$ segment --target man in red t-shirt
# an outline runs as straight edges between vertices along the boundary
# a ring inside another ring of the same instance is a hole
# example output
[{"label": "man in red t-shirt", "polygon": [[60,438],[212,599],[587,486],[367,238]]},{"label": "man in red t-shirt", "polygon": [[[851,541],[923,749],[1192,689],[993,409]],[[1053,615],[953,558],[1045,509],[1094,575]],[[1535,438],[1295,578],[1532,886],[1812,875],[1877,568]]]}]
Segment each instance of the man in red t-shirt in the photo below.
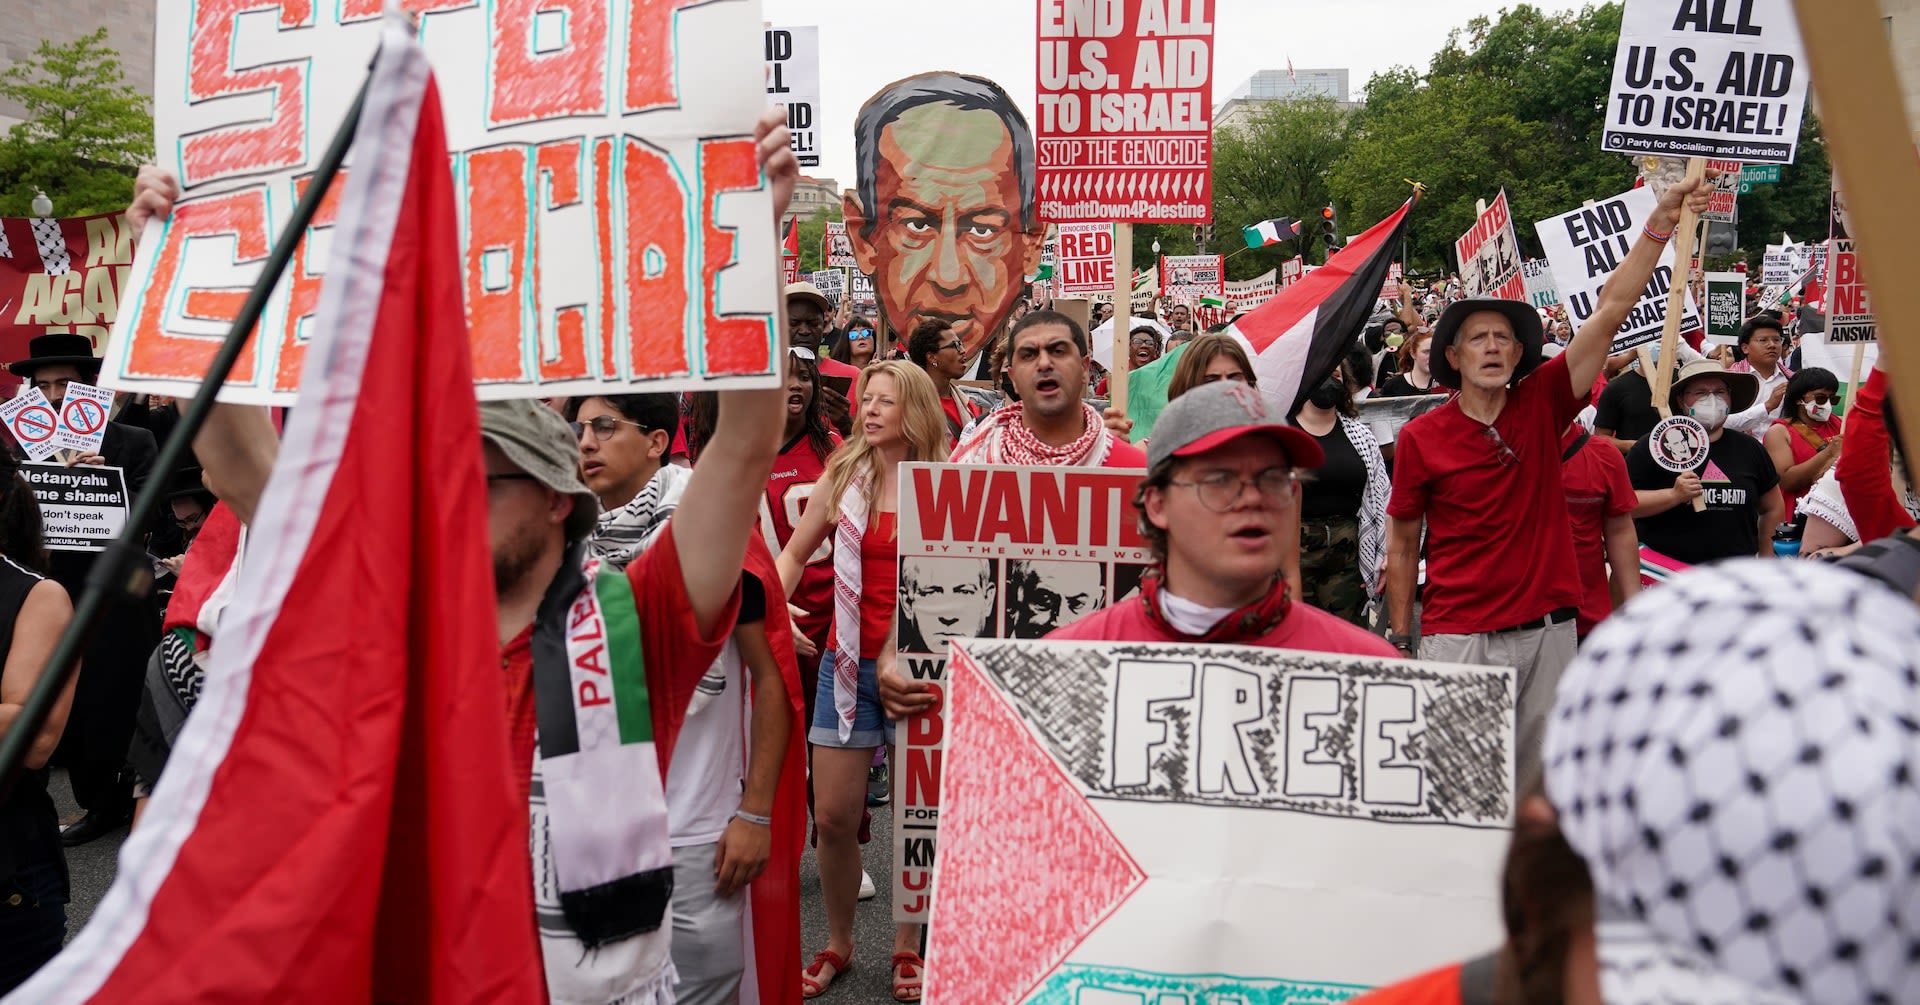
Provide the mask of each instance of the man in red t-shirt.
[{"label": "man in red t-shirt", "polygon": [[1421,611],[1420,658],[1438,661],[1513,667],[1517,672],[1516,769],[1522,779],[1533,770],[1559,677],[1574,655],[1581,588],[1561,477],[1560,436],[1583,406],[1609,352],[1611,340],[1639,302],[1680,214],[1683,199],[1706,209],[1705,182],[1686,180],[1669,188],[1603,290],[1594,309],[1562,353],[1542,363],[1544,334],[1538,312],[1523,302],[1482,298],[1455,302],[1436,323],[1429,364],[1437,382],[1460,393],[1448,403],[1408,423],[1396,443],[1394,486],[1388,509],[1388,589],[1391,642],[1412,656],[1415,590],[1424,536],[1427,581]]},{"label": "man in red t-shirt", "polygon": [[1610,441],[1589,433],[1573,424],[1562,437],[1562,479],[1582,594],[1576,621],[1578,638],[1582,640],[1616,607],[1637,594],[1640,585],[1638,535],[1631,515],[1638,501],[1623,458]]}]

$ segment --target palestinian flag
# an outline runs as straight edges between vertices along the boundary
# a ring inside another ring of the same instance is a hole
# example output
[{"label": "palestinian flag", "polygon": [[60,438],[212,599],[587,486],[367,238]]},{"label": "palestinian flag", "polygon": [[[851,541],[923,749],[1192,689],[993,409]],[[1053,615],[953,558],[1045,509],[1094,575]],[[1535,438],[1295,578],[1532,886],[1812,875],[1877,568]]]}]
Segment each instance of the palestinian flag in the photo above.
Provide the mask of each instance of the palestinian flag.
[{"label": "palestinian flag", "polygon": [[1325,265],[1310,272],[1249,313],[1242,316],[1227,330],[1241,341],[1254,361],[1261,391],[1285,407],[1289,416],[1303,403],[1308,392],[1333,369],[1364,330],[1400,246],[1418,193],[1397,211],[1362,234],[1332,256]]},{"label": "palestinian flag", "polygon": [[1242,234],[1248,248],[1255,249],[1281,244],[1298,236],[1301,226],[1299,222],[1290,218],[1282,217],[1264,221],[1248,227],[1243,228]]},{"label": "palestinian flag", "polygon": [[299,400],[253,523],[241,588],[224,613],[202,696],[182,731],[139,827],[122,847],[115,881],[83,932],[7,1001],[14,1003],[123,1003],[273,1002],[283,1005],[383,1002],[431,1005],[545,1002],[547,993],[535,930],[527,805],[513,781],[499,664],[480,434],[465,316],[458,218],[440,98],[414,28],[398,13],[387,15],[342,194]]},{"label": "palestinian flag", "polygon": [[782,244],[783,283],[790,284],[798,281],[799,263],[799,250],[798,217],[788,221]]}]

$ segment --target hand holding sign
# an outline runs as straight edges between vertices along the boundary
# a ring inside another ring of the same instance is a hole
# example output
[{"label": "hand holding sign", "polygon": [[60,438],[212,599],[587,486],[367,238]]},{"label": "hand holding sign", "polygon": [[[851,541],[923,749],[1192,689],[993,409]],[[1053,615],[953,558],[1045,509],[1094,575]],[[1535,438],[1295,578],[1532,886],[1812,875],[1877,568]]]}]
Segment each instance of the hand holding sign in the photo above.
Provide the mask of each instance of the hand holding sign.
[{"label": "hand holding sign", "polygon": [[62,450],[76,451],[83,455],[97,455],[101,451],[115,393],[110,390],[80,383],[69,383],[59,411],[59,419],[52,441],[53,445]]},{"label": "hand holding sign", "polygon": [[1653,459],[1661,468],[1677,474],[1675,489],[1681,502],[1690,502],[1697,513],[1705,510],[1704,492],[1696,470],[1706,460],[1711,447],[1710,436],[1704,425],[1690,416],[1673,416],[1659,422],[1649,435],[1649,447]]}]

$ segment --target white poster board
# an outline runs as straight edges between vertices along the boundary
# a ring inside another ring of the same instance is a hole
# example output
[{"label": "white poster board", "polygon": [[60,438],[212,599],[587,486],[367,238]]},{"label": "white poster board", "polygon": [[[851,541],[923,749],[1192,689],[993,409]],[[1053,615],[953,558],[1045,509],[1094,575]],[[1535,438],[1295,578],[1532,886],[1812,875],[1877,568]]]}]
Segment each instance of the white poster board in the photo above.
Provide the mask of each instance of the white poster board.
[{"label": "white poster board", "polygon": [[[1631,250],[1658,202],[1648,188],[1637,188],[1536,224],[1537,231],[1576,336],[1597,307],[1601,288]],[[1674,248],[1667,244],[1640,299],[1612,340],[1611,353],[1619,353],[1660,339],[1670,290],[1675,275]],[[1690,290],[1686,295],[1680,331],[1684,334],[1701,329],[1702,323]]]},{"label": "white poster board", "polygon": [[1528,259],[1523,264],[1522,271],[1528,303],[1536,308],[1550,308],[1560,305],[1561,299],[1553,275],[1548,263],[1545,259]]},{"label": "white poster board", "polygon": [[1103,293],[1110,295],[1116,287],[1115,267],[1114,226],[1106,223],[1067,223],[1058,226],[1057,247],[1057,262],[1055,276],[1056,294],[1065,297],[1091,296]]},{"label": "white poster board", "polygon": [[1468,298],[1495,298],[1520,300],[1525,298],[1521,255],[1506,193],[1502,189],[1495,199],[1477,219],[1473,227],[1454,242],[1462,280]]},{"label": "white poster board", "polygon": [[59,427],[58,415],[39,388],[23,384],[23,392],[0,404],[0,420],[6,424],[9,433],[32,461],[42,461],[52,457],[60,449],[55,440]]},{"label": "white poster board", "polygon": [[766,64],[766,90],[769,102],[785,106],[791,135],[790,146],[803,168],[818,167],[820,162],[820,105],[819,28],[807,27],[767,27],[763,33]]},{"label": "white poster board", "polygon": [[21,465],[21,475],[33,489],[40,511],[44,544],[50,551],[102,552],[125,528],[131,501],[122,469],[118,467],[30,463]]},{"label": "white poster board", "polygon": [[1717,158],[1749,163],[1791,164],[1794,160],[1809,81],[1792,0],[1627,0],[1605,110],[1602,149],[1632,155]]},{"label": "white poster board", "polygon": [[52,442],[57,448],[85,453],[98,453],[102,447],[114,400],[114,391],[81,383],[70,383],[65,391],[59,413],[59,420]]}]

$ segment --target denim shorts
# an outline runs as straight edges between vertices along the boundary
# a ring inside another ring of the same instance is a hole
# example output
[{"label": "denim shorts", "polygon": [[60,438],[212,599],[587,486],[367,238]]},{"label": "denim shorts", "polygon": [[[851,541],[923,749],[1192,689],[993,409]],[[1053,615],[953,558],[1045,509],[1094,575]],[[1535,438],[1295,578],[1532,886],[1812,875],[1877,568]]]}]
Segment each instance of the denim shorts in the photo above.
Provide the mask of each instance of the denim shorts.
[{"label": "denim shorts", "polygon": [[859,662],[857,700],[851,736],[844,741],[840,738],[834,696],[833,652],[829,650],[823,654],[816,691],[815,708],[808,739],[814,745],[828,748],[867,749],[894,744],[895,724],[885,716],[877,689],[877,668],[874,660],[864,659]]}]

